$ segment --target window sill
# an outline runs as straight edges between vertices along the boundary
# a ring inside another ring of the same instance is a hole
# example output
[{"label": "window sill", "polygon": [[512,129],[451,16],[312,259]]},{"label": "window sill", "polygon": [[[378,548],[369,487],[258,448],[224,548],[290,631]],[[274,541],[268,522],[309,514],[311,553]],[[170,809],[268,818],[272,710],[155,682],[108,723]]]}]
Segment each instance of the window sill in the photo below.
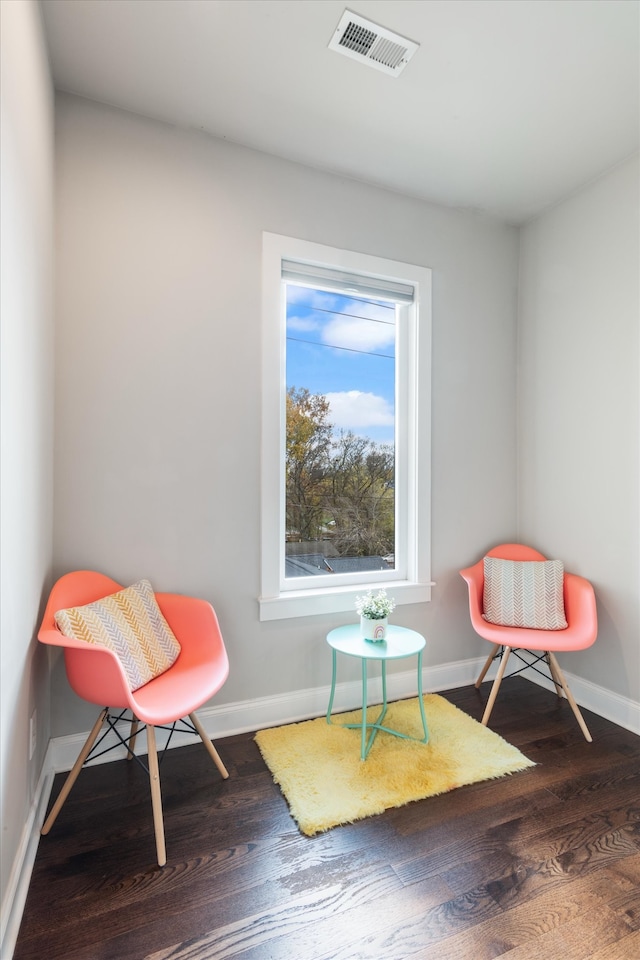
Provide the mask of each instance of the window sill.
[{"label": "window sill", "polygon": [[362,584],[357,586],[315,590],[311,588],[307,590],[284,592],[274,597],[259,597],[259,620],[264,621],[347,612],[355,612],[355,597],[366,592],[370,589],[377,590],[384,586],[399,606],[404,604],[428,602],[431,598],[431,587],[435,585],[433,581],[422,583],[406,581],[384,583]]}]

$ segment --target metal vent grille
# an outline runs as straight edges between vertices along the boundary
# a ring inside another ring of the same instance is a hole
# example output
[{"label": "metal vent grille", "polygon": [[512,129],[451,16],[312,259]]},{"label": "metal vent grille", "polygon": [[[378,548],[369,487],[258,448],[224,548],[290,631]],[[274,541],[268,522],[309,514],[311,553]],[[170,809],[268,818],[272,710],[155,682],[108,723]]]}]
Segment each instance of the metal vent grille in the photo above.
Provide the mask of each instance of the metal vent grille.
[{"label": "metal vent grille", "polygon": [[417,44],[369,21],[346,9],[329,44],[329,48],[396,77],[402,71],[418,48]]},{"label": "metal vent grille", "polygon": [[377,37],[376,33],[349,20],[346,28],[338,40],[339,44],[364,56],[369,52]]}]

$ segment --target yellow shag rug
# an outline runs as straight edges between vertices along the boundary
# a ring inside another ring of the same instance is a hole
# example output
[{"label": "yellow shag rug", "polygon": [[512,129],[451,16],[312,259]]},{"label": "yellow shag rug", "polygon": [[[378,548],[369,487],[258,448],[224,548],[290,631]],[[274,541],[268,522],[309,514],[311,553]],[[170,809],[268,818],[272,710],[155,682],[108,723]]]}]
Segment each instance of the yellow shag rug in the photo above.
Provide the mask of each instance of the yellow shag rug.
[{"label": "yellow shag rug", "polygon": [[[325,717],[299,723],[259,731],[255,738],[264,759],[279,786],[302,833],[308,836],[418,800],[450,791],[458,787],[520,771],[535,765],[516,748],[438,695],[425,695],[424,702],[429,732],[429,744],[403,739],[379,731],[366,761],[360,759],[361,733],[359,729],[348,729],[338,724],[359,722],[361,710],[334,716],[329,726]],[[414,737],[423,736],[418,699],[390,703],[384,725]],[[368,708],[367,719],[372,723],[381,711],[379,705]]]}]

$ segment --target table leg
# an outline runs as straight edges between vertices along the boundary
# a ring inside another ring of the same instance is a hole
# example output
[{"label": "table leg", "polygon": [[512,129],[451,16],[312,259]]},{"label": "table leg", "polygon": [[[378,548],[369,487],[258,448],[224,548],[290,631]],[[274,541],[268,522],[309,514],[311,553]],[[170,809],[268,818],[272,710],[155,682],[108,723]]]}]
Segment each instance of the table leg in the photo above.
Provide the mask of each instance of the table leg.
[{"label": "table leg", "polygon": [[[387,700],[386,661],[381,662],[383,708],[378,717],[371,723],[367,723],[367,657],[362,657],[362,714],[360,723],[347,723],[341,725],[351,729],[361,729],[361,760],[366,760],[379,729],[402,739],[416,740],[426,744],[429,739],[428,729],[423,700],[422,669],[422,650],[418,654],[418,674],[417,678],[418,692],[418,699],[424,737],[420,739],[383,726],[388,707]],[[332,680],[330,697],[326,717],[327,725],[332,723],[331,716],[334,700],[337,675],[337,651],[332,649]]]},{"label": "table leg", "polygon": [[[386,662],[382,660],[381,667],[382,689],[383,699],[382,710],[376,719],[370,723],[366,723],[366,705],[367,701],[366,686],[366,658],[363,662],[364,669],[363,674],[364,683],[363,686],[363,707],[362,746],[361,759],[366,759],[370,751],[379,729],[386,730],[382,725],[388,710],[386,680]],[[365,728],[370,731],[368,739],[365,746]]]},{"label": "table leg", "polygon": [[366,739],[367,741],[367,662],[366,657],[362,657],[362,712],[361,735],[361,760],[365,760],[368,753]]},{"label": "table leg", "polygon": [[422,675],[422,657],[423,653],[421,650],[418,655],[418,674],[417,678],[418,686],[418,697],[422,721],[423,726],[424,738],[422,742],[427,743],[429,738],[423,700]]},{"label": "table leg", "polygon": [[335,693],[336,679],[336,671],[337,663],[336,650],[332,649],[332,683],[330,697],[326,717],[326,722],[331,725],[331,715]]},{"label": "table leg", "polygon": [[424,738],[414,737],[384,726],[383,723],[387,710],[386,685],[386,674],[385,670],[386,664],[382,661],[382,672],[383,700],[382,711],[376,720],[368,725],[372,732],[371,732],[367,746],[366,754],[368,755],[377,731],[380,730],[393,735],[402,739],[414,740],[427,744],[429,737],[423,699],[422,676],[422,650],[418,655],[418,674],[417,678],[418,692],[418,700],[423,730]]},{"label": "table leg", "polygon": [[381,716],[377,722],[381,722],[385,715],[387,710],[387,698],[386,675],[386,661],[383,660],[381,664],[382,689],[383,697],[383,710]]}]

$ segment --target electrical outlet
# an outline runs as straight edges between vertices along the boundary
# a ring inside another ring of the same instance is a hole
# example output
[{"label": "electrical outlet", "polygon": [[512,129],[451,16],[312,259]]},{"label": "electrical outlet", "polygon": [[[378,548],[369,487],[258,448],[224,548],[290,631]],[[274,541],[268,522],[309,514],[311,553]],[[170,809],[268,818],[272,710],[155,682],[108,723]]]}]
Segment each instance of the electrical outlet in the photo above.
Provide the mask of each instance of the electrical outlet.
[{"label": "electrical outlet", "polygon": [[29,741],[29,759],[32,760],[36,748],[37,726],[37,710],[34,710],[30,719],[29,734],[30,732]]}]

